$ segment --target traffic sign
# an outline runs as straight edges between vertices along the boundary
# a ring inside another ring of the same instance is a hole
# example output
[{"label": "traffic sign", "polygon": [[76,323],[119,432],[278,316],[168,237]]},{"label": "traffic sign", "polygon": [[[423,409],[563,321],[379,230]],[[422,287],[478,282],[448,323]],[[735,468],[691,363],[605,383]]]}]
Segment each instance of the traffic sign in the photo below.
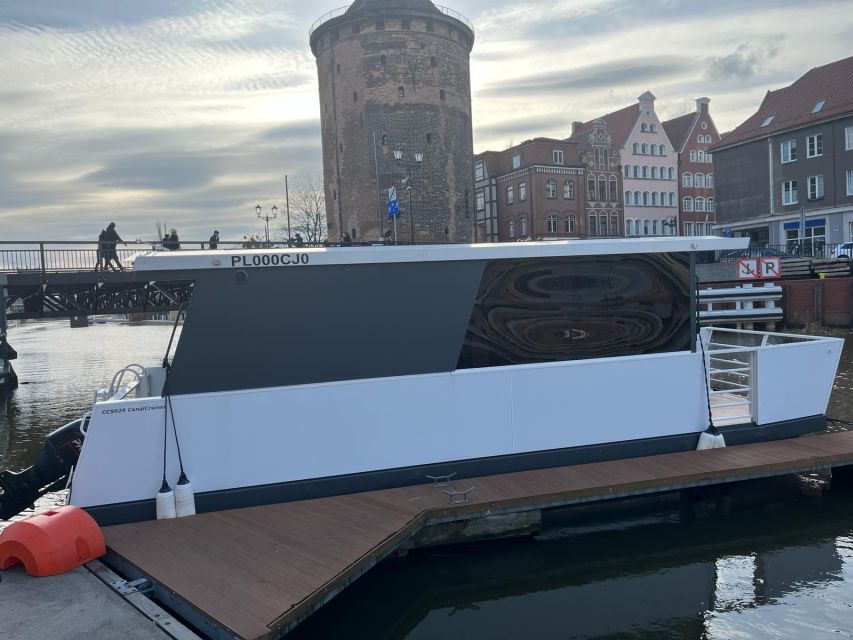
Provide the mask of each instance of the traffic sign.
[{"label": "traffic sign", "polygon": [[737,263],[737,280],[747,280],[758,279],[762,276],[760,274],[759,259],[739,259]]},{"label": "traffic sign", "polygon": [[775,278],[781,278],[781,257],[771,257],[769,258],[760,258],[760,266],[762,277],[766,279]]},{"label": "traffic sign", "polygon": [[400,213],[399,202],[395,199],[388,202],[388,213],[389,217],[397,217]]},{"label": "traffic sign", "polygon": [[396,186],[391,186],[388,190],[388,198],[389,202],[398,200],[397,195]]}]

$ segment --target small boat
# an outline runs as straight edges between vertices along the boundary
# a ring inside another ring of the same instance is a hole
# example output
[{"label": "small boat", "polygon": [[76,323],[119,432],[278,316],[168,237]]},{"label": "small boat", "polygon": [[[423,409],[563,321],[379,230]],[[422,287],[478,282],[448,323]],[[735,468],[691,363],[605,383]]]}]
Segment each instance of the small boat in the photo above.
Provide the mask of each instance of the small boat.
[{"label": "small boat", "polygon": [[[132,268],[140,279],[150,279],[152,271],[195,281],[181,336],[162,364],[129,367],[98,397],[87,417],[56,436],[59,446],[80,446],[70,482],[69,503],[86,508],[102,525],[155,518],[158,493],[190,478],[199,512],[422,483],[430,477],[453,476],[458,478],[693,449],[705,432],[733,444],[791,437],[825,429],[825,413],[843,343],[841,339],[699,327],[695,268],[698,253],[743,249],[746,239],[665,237],[477,245],[396,246],[179,252],[155,252],[137,257]],[[68,461],[54,455],[44,477],[30,477],[22,491],[19,473],[0,475],[4,516],[70,472]]]}]

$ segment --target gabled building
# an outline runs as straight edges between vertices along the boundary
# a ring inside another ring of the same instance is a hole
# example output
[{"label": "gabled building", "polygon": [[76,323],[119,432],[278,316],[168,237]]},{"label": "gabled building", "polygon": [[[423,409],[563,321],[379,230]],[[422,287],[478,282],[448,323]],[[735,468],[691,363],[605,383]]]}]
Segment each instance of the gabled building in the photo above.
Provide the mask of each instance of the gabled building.
[{"label": "gabled building", "polygon": [[749,236],[756,244],[787,245],[790,251],[821,255],[826,245],[850,241],[853,237],[853,56],[810,70],[788,87],[768,92],[756,112],[712,147],[716,182],[717,230],[724,235]]},{"label": "gabled building", "polygon": [[[648,91],[639,97],[637,103],[600,117],[606,124],[613,146],[617,152],[622,172],[622,194],[624,198],[624,235],[676,235],[678,226],[677,188],[676,184],[677,156],[654,109],[655,96]],[[570,141],[577,141],[592,130],[597,119],[584,123],[574,123]]]},{"label": "gabled building", "polygon": [[625,234],[619,150],[614,144],[604,119],[598,118],[592,124],[592,128],[576,134],[570,141],[577,143],[580,159],[586,170],[585,206],[583,219],[586,237],[617,237]]},{"label": "gabled building", "polygon": [[581,237],[586,235],[582,219],[583,203],[584,168],[579,159],[577,145],[567,141],[545,138],[534,138],[500,152],[487,151],[474,156],[474,182],[476,225],[475,242],[504,242],[549,238]]},{"label": "gabled building", "polygon": [[713,226],[716,221],[714,179],[712,156],[708,149],[721,140],[720,135],[709,112],[709,97],[697,98],[695,111],[664,122],[663,126],[677,155],[680,233],[684,235],[711,235]]}]

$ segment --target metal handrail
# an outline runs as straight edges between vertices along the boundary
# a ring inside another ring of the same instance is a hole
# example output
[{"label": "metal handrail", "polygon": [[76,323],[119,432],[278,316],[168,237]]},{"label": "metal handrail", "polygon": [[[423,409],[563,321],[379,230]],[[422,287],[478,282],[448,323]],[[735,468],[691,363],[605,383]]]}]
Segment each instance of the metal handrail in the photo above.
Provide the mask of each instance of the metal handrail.
[{"label": "metal handrail", "polygon": [[[329,11],[313,22],[308,30],[309,39],[318,28],[327,22],[343,15],[347,12],[352,5],[346,5]],[[463,23],[468,29],[474,32],[474,26],[468,18],[459,12],[443,5],[434,5],[441,14],[459,21]]]}]

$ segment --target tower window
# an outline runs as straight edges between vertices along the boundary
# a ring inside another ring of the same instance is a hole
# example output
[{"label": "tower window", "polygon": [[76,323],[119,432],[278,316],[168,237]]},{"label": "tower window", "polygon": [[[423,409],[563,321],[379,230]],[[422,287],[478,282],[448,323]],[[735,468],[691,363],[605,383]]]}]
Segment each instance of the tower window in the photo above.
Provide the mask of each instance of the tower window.
[{"label": "tower window", "polygon": [[387,56],[383,54],[382,56],[381,54],[381,64],[384,65],[387,63]]},{"label": "tower window", "polygon": [[358,100],[358,94],[357,92],[353,92],[353,102],[357,102]]},{"label": "tower window", "polygon": [[330,37],[332,42],[335,42],[339,40],[339,32],[336,28],[330,32]]},{"label": "tower window", "polygon": [[411,28],[411,20],[407,18],[403,18],[401,22],[401,28],[405,30],[410,30]]},{"label": "tower window", "polygon": [[443,101],[446,99],[446,94],[445,90],[441,89],[440,92],[440,100]]},{"label": "tower window", "polygon": [[399,86],[398,89],[398,97],[405,97],[405,90],[404,86]]},{"label": "tower window", "polygon": [[352,24],[351,30],[353,35],[358,34],[360,31],[360,23],[356,22]]},{"label": "tower window", "polygon": [[375,22],[375,28],[377,31],[386,29],[385,28],[385,23],[384,19],[380,19]]},{"label": "tower window", "polygon": [[382,134],[381,141],[381,142],[383,146],[387,146],[389,143],[389,135],[387,134]]},{"label": "tower window", "polygon": [[340,64],[337,64],[336,67],[336,74],[340,74]]},{"label": "tower window", "polygon": [[437,66],[437,62],[435,57],[431,55],[430,60],[430,66],[434,68],[435,67]]},{"label": "tower window", "polygon": [[434,30],[434,23],[431,21],[427,21],[426,24],[426,30],[429,32],[433,32]]},{"label": "tower window", "polygon": [[343,143],[339,144],[339,149],[342,154],[343,150],[343,144],[341,144]]},{"label": "tower window", "polygon": [[430,133],[429,133],[427,134],[426,135],[426,141],[428,144],[432,142],[432,137]]}]

